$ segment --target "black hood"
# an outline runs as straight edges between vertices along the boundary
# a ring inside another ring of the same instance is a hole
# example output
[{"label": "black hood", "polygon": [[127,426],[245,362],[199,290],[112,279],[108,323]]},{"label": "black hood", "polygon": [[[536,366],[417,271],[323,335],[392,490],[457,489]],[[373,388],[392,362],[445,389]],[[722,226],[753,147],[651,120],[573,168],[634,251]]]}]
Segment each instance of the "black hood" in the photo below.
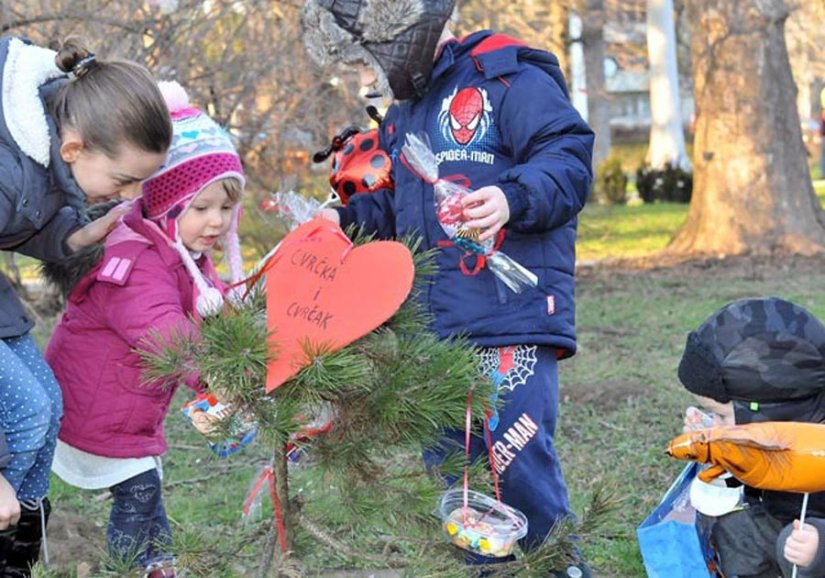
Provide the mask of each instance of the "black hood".
[{"label": "black hood", "polygon": [[[710,316],[699,328],[689,334],[678,372],[679,378],[689,391],[724,403],[731,401],[760,405],[767,411],[770,404],[817,399],[825,389],[825,328],[815,316],[800,306],[778,298],[770,297],[742,300],[729,304]],[[771,413],[779,411],[775,406]]]}]

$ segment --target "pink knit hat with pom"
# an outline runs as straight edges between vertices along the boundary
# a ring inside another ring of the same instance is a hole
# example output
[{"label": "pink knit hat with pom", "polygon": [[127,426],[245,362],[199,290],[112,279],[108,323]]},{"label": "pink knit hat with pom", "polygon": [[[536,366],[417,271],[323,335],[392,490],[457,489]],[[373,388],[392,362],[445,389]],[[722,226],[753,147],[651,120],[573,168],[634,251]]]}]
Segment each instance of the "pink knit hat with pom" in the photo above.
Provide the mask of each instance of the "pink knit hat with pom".
[{"label": "pink knit hat with pom", "polygon": [[[198,289],[196,306],[201,316],[212,315],[223,307],[223,299],[221,292],[207,283],[178,234],[177,220],[201,190],[220,179],[235,178],[243,187],[245,180],[240,158],[227,132],[202,111],[189,105],[188,95],[178,82],[159,82],[159,87],[170,110],[173,126],[173,140],[164,165],[154,174],[143,182],[141,200],[145,215],[160,226],[174,244]],[[240,247],[237,233],[240,207],[240,203],[233,210],[230,228],[225,238],[226,254],[233,283],[244,279]]]}]

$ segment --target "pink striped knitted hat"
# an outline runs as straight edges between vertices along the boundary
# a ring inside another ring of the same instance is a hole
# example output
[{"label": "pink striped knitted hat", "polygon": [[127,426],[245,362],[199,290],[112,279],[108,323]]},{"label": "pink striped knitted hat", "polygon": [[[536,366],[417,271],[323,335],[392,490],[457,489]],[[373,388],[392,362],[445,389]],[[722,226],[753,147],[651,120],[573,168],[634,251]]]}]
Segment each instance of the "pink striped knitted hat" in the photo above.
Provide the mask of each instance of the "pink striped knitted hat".
[{"label": "pink striped knitted hat", "polygon": [[[173,140],[164,165],[154,174],[142,183],[142,203],[146,217],[157,223],[175,245],[199,292],[197,307],[201,316],[213,313],[223,305],[223,300],[218,291],[206,282],[188,250],[183,244],[178,234],[177,220],[202,189],[219,180],[230,178],[237,179],[243,187],[245,179],[239,155],[233,145],[227,132],[202,111],[189,105],[188,95],[178,82],[160,82],[159,86],[171,113],[173,125]],[[238,234],[239,204],[233,212],[231,225],[225,239],[226,252],[233,283],[244,279]]]}]

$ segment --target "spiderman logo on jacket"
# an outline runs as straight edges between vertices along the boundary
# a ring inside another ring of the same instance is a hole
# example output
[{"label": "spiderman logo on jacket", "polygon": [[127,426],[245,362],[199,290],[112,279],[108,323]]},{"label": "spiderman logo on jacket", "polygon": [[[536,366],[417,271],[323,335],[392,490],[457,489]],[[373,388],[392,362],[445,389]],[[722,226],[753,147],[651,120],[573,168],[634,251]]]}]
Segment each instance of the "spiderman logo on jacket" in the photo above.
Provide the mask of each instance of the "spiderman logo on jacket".
[{"label": "spiderman logo on jacket", "polygon": [[460,90],[456,87],[451,95],[443,100],[441,110],[439,114],[439,124],[442,136],[447,141],[463,146],[467,146],[484,138],[492,122],[492,108],[485,90],[474,87],[467,87]]}]

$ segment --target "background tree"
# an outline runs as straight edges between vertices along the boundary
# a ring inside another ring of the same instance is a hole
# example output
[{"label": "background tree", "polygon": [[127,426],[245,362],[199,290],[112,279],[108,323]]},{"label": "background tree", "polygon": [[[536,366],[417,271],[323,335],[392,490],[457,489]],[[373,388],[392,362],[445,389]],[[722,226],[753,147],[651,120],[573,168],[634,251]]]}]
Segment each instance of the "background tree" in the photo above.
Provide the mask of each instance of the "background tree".
[{"label": "background tree", "polygon": [[[798,0],[788,0],[791,13],[786,28],[786,36],[791,63],[798,89],[798,107],[803,121],[818,118],[821,111],[818,99],[819,92],[825,85],[825,60],[822,56],[822,48],[825,44],[825,2]],[[808,127],[808,137],[816,131],[816,126],[812,123]]]},{"label": "background tree", "polygon": [[672,0],[647,0],[647,41],[650,66],[650,104],[651,120],[650,141],[646,160],[653,169],[662,169],[669,165],[690,171],[690,162],[686,153],[682,119],[676,51],[677,47]]},{"label": "background tree", "polygon": [[588,122],[596,135],[593,154],[593,166],[597,167],[608,157],[611,147],[611,135],[609,121],[609,95],[607,91],[604,68],[605,54],[604,28],[606,22],[604,0],[585,0],[579,2],[581,11],[584,16],[582,24],[582,39],[585,63],[585,72],[588,108]]},{"label": "background tree", "polygon": [[796,106],[796,88],[791,72],[783,28],[790,12],[784,0],[745,3],[734,0],[692,0],[686,7],[692,28],[692,56],[697,115],[694,146],[694,192],[686,223],[668,249],[673,253],[707,253],[719,255],[781,251],[809,254],[825,251],[825,233],[822,210],[813,191]]},{"label": "background tree", "polygon": [[467,32],[483,29],[490,29],[513,36],[532,46],[550,51],[558,57],[562,68],[567,75],[567,60],[568,40],[567,33],[569,0],[548,3],[542,0],[521,0],[517,2],[502,0],[461,0],[457,3],[460,11],[460,18],[458,25],[462,31]]},{"label": "background tree", "polygon": [[250,257],[261,256],[276,242],[271,223],[264,221],[256,207],[270,191],[298,187],[325,197],[328,190],[323,178],[329,167],[311,165],[311,152],[327,144],[330,136],[348,124],[367,122],[355,88],[355,78],[335,76],[335,71],[299,65],[307,60],[300,33],[299,15],[302,2],[267,0],[122,0],[5,0],[0,3],[0,32],[26,36],[38,43],[56,48],[67,35],[78,34],[86,38],[91,48],[103,56],[129,58],[146,64],[161,80],[177,80],[187,89],[192,104],[205,109],[235,135],[248,177],[245,218],[242,227],[242,241]]}]

